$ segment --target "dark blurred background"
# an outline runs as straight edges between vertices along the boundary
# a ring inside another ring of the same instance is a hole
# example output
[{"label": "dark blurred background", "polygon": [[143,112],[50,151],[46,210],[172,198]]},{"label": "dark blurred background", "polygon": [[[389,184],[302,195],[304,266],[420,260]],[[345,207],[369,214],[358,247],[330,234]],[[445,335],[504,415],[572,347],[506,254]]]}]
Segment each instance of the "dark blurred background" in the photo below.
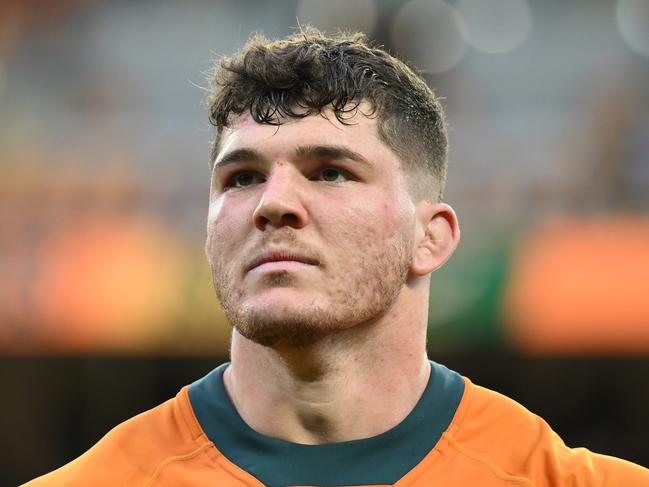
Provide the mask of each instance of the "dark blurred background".
[{"label": "dark blurred background", "polygon": [[205,110],[206,74],[217,58],[241,46],[254,31],[279,38],[308,23],[326,30],[357,29],[416,66],[444,100],[450,125],[451,156],[446,200],[458,211],[463,234],[459,251],[432,279],[429,355],[481,384],[511,396],[545,418],[571,446],[582,446],[649,465],[649,203],[649,1],[645,0],[447,0],[382,0],[148,1],[0,1],[0,382],[3,392],[0,422],[0,485],[15,485],[59,466],[83,452],[117,423],[162,401],[228,358],[229,326],[211,290],[209,270],[202,253],[209,182],[208,157],[212,133]]}]

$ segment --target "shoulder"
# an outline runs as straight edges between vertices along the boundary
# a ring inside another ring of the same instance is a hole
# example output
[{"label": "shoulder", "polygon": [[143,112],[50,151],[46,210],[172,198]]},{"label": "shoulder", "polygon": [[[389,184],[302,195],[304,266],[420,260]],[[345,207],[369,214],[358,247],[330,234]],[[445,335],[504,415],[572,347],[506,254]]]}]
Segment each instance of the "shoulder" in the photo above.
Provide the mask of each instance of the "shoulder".
[{"label": "shoulder", "polygon": [[30,487],[91,485],[96,486],[139,485],[156,475],[156,471],[163,465],[170,460],[198,454],[211,446],[194,417],[187,395],[187,386],[175,397],[152,409],[127,420],[110,431],[96,444],[89,450],[78,458],[58,469],[25,485]]},{"label": "shoulder", "polygon": [[450,428],[445,435],[450,447],[459,454],[485,466],[498,476],[515,479],[525,485],[541,486],[548,485],[599,486],[616,485],[649,485],[649,470],[621,459],[594,453],[584,448],[569,448],[544,420],[517,402],[499,393],[473,384],[466,378],[465,394]]}]

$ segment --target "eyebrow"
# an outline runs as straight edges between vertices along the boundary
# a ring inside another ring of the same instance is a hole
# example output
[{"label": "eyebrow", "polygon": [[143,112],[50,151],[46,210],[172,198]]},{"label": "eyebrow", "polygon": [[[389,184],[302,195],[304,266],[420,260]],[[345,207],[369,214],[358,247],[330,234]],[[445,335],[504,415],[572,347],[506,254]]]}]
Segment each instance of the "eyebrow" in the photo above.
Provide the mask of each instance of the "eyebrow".
[{"label": "eyebrow", "polygon": [[[361,154],[346,147],[334,145],[305,145],[297,147],[295,154],[297,158],[310,159],[348,159],[366,165],[371,165],[369,161]],[[248,148],[239,148],[225,154],[214,162],[213,168],[219,168],[231,164],[238,163],[243,161],[254,162],[260,162],[266,159],[261,153],[256,150]]]},{"label": "eyebrow", "polygon": [[214,162],[213,168],[221,167],[227,165],[244,161],[257,162],[265,160],[261,153],[253,149],[245,148],[239,148],[241,149],[236,149],[225,154]]},{"label": "eyebrow", "polygon": [[318,158],[325,159],[347,159],[366,165],[371,165],[369,161],[361,154],[346,147],[334,145],[305,145],[297,148],[296,153],[297,156],[303,158],[310,158],[314,159]]}]

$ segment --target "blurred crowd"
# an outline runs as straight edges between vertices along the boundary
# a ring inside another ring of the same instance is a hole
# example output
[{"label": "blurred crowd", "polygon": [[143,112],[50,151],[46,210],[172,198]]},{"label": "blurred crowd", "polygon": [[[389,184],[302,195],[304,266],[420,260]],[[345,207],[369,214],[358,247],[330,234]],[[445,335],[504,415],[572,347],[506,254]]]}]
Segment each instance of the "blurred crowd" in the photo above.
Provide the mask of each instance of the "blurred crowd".
[{"label": "blurred crowd", "polygon": [[450,127],[451,154],[446,199],[458,212],[464,239],[455,257],[432,278],[430,328],[431,348],[507,347],[531,353],[649,351],[649,200],[649,6],[640,0],[599,1],[451,0],[264,1],[100,2],[15,0],[0,3],[0,348],[5,353],[198,353],[227,350],[229,326],[211,290],[209,270],[202,254],[209,182],[208,154],[212,135],[204,105],[207,74],[215,60],[242,45],[253,31],[277,38],[308,22],[325,30],[358,29],[417,67],[444,101]]}]

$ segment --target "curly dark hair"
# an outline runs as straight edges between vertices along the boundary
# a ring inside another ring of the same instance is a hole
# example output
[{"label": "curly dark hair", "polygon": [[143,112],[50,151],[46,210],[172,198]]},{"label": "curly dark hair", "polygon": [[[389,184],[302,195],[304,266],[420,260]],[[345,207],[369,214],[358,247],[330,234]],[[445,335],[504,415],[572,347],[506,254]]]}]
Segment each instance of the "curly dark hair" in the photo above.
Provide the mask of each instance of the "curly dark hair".
[{"label": "curly dark hair", "polygon": [[363,101],[370,103],[371,111],[367,116],[376,116],[378,136],[400,157],[406,169],[415,169],[417,181],[425,180],[434,182],[436,194],[432,195],[430,185],[426,185],[424,198],[441,199],[446,178],[448,144],[444,112],[439,100],[421,77],[404,63],[380,48],[372,46],[361,33],[349,33],[325,34],[314,28],[308,27],[282,40],[270,41],[260,35],[254,36],[241,50],[230,57],[223,58],[213,71],[209,95],[209,119],[217,129],[212,148],[211,163],[215,159],[223,131],[235,116],[248,112],[257,123],[280,125],[285,117],[300,118],[315,114],[324,115],[324,110],[330,109],[341,123],[348,124]]}]

